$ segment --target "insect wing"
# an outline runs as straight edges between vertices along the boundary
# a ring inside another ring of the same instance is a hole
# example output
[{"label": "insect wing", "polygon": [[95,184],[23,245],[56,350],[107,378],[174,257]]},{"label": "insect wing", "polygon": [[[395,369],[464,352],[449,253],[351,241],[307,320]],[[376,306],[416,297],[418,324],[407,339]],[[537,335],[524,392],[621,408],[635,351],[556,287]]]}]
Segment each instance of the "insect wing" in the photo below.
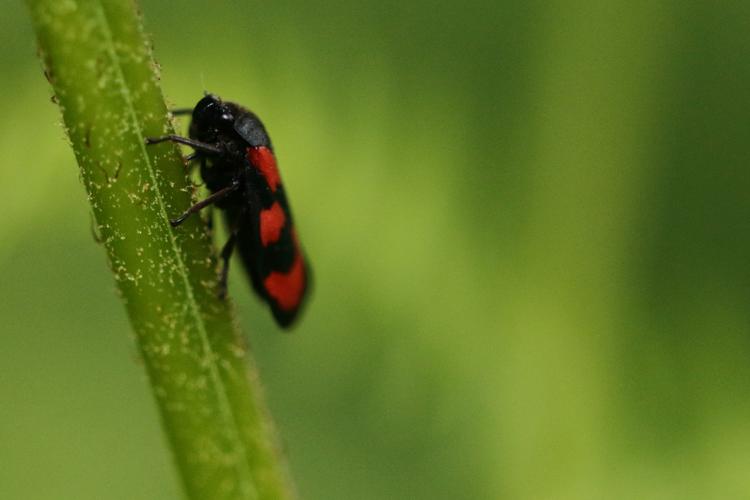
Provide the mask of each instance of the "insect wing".
[{"label": "insect wing", "polygon": [[246,190],[257,204],[258,210],[250,208],[248,212],[252,220],[247,220],[245,226],[250,230],[250,234],[241,235],[239,242],[240,250],[256,291],[269,303],[276,321],[283,327],[289,326],[297,316],[305,297],[309,282],[309,270],[298,240],[273,152],[268,147],[260,146],[247,148],[248,183]]}]

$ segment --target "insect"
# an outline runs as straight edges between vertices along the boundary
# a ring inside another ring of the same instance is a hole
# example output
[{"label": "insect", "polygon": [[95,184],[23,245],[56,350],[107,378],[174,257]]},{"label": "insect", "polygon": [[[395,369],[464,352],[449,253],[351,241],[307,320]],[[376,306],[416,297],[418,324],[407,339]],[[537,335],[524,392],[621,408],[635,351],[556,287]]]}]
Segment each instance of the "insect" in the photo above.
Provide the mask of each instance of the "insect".
[{"label": "insect", "polygon": [[283,328],[289,327],[297,317],[309,287],[310,270],[300,246],[289,206],[281,180],[272,144],[263,124],[254,113],[234,103],[223,101],[215,95],[207,94],[191,109],[175,110],[173,114],[192,114],[188,138],[175,135],[146,138],[146,144],[153,144],[169,141],[190,146],[195,150],[185,159],[199,162],[201,176],[211,195],[190,207],[169,223],[176,228],[190,216],[211,205],[223,209],[229,237],[221,252],[222,265],[218,287],[220,296],[225,298],[230,257],[236,247],[255,291],[270,307],[276,322]]}]

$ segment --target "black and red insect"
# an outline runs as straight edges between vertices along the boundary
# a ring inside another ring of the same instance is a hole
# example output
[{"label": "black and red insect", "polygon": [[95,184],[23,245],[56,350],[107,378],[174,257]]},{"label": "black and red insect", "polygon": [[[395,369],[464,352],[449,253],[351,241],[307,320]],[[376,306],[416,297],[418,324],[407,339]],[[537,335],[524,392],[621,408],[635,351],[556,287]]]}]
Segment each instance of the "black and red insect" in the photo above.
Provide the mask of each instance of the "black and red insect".
[{"label": "black and red insect", "polygon": [[229,237],[221,252],[223,263],[219,281],[219,294],[225,296],[230,256],[236,246],[255,292],[269,305],[278,324],[286,328],[293,323],[299,312],[309,286],[310,271],[300,246],[289,206],[281,180],[272,144],[263,124],[254,113],[238,105],[209,94],[200,100],[192,110],[176,110],[174,114],[192,114],[188,138],[174,135],[146,138],[148,144],[170,141],[191,146],[194,150],[187,160],[199,162],[201,176],[211,195],[187,209],[184,213],[169,222],[177,227],[191,215],[210,205],[223,209],[228,230]]}]

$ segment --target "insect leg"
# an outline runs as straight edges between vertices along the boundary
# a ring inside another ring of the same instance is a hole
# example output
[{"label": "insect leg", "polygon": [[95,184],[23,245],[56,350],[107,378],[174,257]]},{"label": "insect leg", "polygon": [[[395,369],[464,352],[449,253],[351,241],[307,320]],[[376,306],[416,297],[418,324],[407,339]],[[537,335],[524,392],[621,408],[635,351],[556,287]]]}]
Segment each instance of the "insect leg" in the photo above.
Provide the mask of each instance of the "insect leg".
[{"label": "insect leg", "polygon": [[192,172],[199,163],[205,161],[206,156],[200,152],[196,151],[187,155],[183,157],[183,161],[185,165],[187,172]]},{"label": "insect leg", "polygon": [[228,282],[229,262],[235,246],[237,233],[236,229],[230,233],[229,238],[222,249],[221,254],[221,258],[223,262],[217,288],[218,288],[218,298],[223,299],[226,297],[228,288],[227,284]]},{"label": "insect leg", "polygon": [[224,153],[224,149],[216,145],[210,144],[179,136],[172,134],[156,137],[147,137],[145,141],[147,145],[156,144],[162,142],[169,141],[190,146],[197,150],[205,153],[218,154]]},{"label": "insect leg", "polygon": [[174,219],[170,219],[170,223],[172,227],[176,227],[183,223],[189,216],[200,211],[201,209],[214,203],[224,198],[229,195],[240,187],[240,182],[233,182],[232,184],[212,194],[203,200],[198,202],[189,208],[178,217]]},{"label": "insect leg", "polygon": [[209,214],[207,220],[207,224],[208,230],[210,234],[213,234],[214,215],[214,211],[212,207],[209,207]]},{"label": "insect leg", "polygon": [[178,116],[192,114],[193,110],[192,108],[176,108],[178,109],[174,109],[170,110],[170,113],[174,116]]}]

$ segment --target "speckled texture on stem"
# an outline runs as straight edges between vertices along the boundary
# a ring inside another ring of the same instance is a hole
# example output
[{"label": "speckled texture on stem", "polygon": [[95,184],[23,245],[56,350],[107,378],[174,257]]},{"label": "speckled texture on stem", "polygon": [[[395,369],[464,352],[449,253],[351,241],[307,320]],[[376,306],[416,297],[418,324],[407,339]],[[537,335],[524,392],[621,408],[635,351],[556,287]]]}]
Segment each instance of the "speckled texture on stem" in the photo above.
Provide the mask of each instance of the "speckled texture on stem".
[{"label": "speckled texture on stem", "polygon": [[174,231],[169,225],[168,216],[179,213],[191,203],[191,188],[176,146],[169,144],[145,147],[144,138],[172,132],[155,67],[134,2],[127,0],[28,0],[46,75],[52,85],[91,205],[118,289],[125,304],[187,495],[195,499],[286,499],[294,496],[285,464],[278,451],[271,421],[264,409],[252,361],[235,324],[230,306],[216,297],[216,261],[204,223],[197,216]]}]

